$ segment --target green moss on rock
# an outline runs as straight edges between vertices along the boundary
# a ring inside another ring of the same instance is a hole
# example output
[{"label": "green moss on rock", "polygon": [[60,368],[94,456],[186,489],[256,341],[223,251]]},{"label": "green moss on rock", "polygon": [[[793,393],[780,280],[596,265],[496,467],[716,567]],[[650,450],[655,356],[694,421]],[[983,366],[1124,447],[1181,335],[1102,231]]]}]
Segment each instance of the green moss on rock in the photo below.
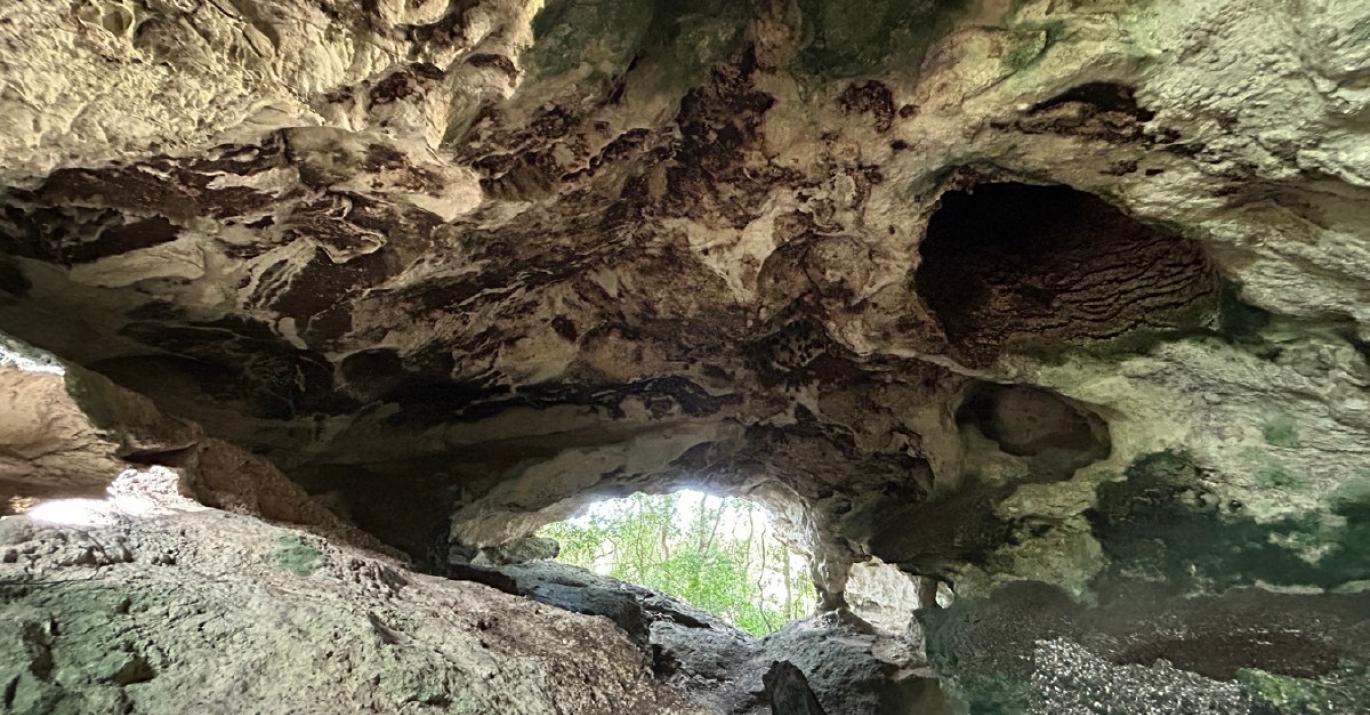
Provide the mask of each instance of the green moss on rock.
[{"label": "green moss on rock", "polygon": [[1256,702],[1281,711],[1293,709],[1302,710],[1314,699],[1307,680],[1268,673],[1259,670],[1245,669],[1239,673],[1238,679],[1244,691]]},{"label": "green moss on rock", "polygon": [[1043,23],[1027,23],[1013,27],[1014,41],[1002,58],[1003,64],[1014,73],[1028,68],[1037,63],[1046,53],[1065,33],[1065,23],[1060,21],[1052,21]]},{"label": "green moss on rock", "polygon": [[1352,521],[1370,523],[1370,470],[1362,470],[1354,476],[1348,479],[1337,488],[1330,496],[1330,505],[1333,513],[1343,516]]},{"label": "green moss on rock", "polygon": [[[1200,469],[1184,454],[1167,451],[1140,456],[1126,471],[1126,481],[1103,484],[1099,490],[1098,506],[1088,514],[1096,537],[1116,572],[1171,584],[1180,589],[1198,590],[1264,583],[1279,585],[1333,588],[1343,583],[1370,578],[1370,521],[1336,518],[1336,512],[1299,514],[1272,521],[1258,521],[1246,514],[1241,504],[1220,498],[1204,485]],[[1285,489],[1297,481],[1277,460],[1267,459],[1255,465],[1252,476],[1257,483],[1273,489]],[[1357,512],[1370,505],[1351,495],[1338,508]]]},{"label": "green moss on rock", "polygon": [[1252,702],[1254,713],[1317,715],[1339,713],[1362,712],[1365,705],[1370,702],[1370,675],[1363,666],[1345,664],[1335,672],[1317,679],[1292,677],[1256,669],[1242,669],[1237,676],[1237,683]]},{"label": "green moss on rock", "polygon": [[1047,33],[1043,31],[1016,33],[1014,41],[1002,58],[1003,64],[1013,72],[1021,71],[1037,61],[1047,48]]},{"label": "green moss on rock", "polygon": [[308,576],[323,566],[325,561],[323,554],[313,547],[302,541],[299,537],[287,536],[278,539],[273,554],[274,559],[278,568],[302,576]]},{"label": "green moss on rock", "polygon": [[735,51],[740,45],[751,3],[722,0],[550,0],[532,20],[535,42],[529,53],[535,77],[555,76],[583,65],[590,67],[590,77],[600,79],[599,92],[607,91],[617,77],[635,63],[638,75],[666,74],[643,81],[671,85],[660,90],[690,86],[704,69]]},{"label": "green moss on rock", "polygon": [[1255,470],[1254,475],[1258,484],[1264,487],[1279,489],[1285,489],[1304,485],[1303,480],[1289,472],[1282,462],[1273,458],[1268,458]]},{"label": "green moss on rock", "polygon": [[969,676],[953,680],[952,691],[953,697],[965,704],[970,715],[1007,715],[1030,712],[1036,699],[1028,679],[1004,673],[990,673]]},{"label": "green moss on rock", "polygon": [[1289,415],[1281,413],[1273,415],[1266,420],[1262,429],[1264,439],[1268,444],[1279,447],[1294,448],[1300,446],[1295,422]]}]

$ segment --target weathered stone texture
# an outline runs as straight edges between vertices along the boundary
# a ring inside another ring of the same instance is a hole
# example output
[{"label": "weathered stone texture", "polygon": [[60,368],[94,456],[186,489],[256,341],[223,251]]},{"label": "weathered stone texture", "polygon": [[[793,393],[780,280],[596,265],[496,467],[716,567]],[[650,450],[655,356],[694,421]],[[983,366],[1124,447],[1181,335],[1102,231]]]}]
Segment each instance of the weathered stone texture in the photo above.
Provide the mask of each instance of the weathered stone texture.
[{"label": "weathered stone texture", "polygon": [[[1370,5],[1352,0],[966,1],[334,0],[12,0],[0,9],[0,332],[0,389],[0,487],[15,512],[46,496],[97,493],[128,468],[175,468],[202,502],[397,550],[438,573],[450,558],[515,542],[599,497],[692,486],[761,500],[812,562],[824,609],[842,609],[850,566],[875,558],[956,591],[960,609],[996,612],[995,593],[1027,583],[1108,611],[1107,594],[1159,587],[1157,613],[1185,614],[1191,598],[1300,593],[1310,612],[1364,592],[1370,474],[1370,239]],[[1255,655],[1234,673],[1171,662],[1212,684],[1135,671],[1113,643],[1092,642],[1045,611],[1024,616],[1041,647],[1011,641],[1030,671],[975,670],[974,659],[931,656],[957,698],[1063,709],[1062,672],[1080,668],[1101,684],[1177,682],[1235,707],[1266,708],[1267,692],[1334,676],[1267,671]],[[1350,669],[1365,658],[1351,647],[1336,651]]]}]

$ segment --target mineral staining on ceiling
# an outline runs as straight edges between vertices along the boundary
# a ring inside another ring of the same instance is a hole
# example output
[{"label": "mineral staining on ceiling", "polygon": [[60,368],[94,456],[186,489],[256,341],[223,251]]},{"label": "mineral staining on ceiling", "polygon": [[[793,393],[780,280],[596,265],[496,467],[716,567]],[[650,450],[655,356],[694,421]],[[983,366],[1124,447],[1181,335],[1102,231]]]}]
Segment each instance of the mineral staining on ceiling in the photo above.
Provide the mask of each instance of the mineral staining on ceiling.
[{"label": "mineral staining on ceiling", "polygon": [[[931,665],[952,697],[1053,711],[1075,706],[1059,684],[1090,675],[1089,691],[1183,697],[1214,697],[1234,712],[1333,697],[1370,645],[1343,617],[1366,609],[1367,351],[1367,124],[1370,6],[1343,2],[958,2],[511,0],[19,3],[0,10],[0,332],[0,391],[14,408],[0,416],[0,485],[17,500],[96,493],[128,465],[182,469],[207,504],[374,537],[438,574],[473,550],[511,544],[599,497],[696,485],[766,503],[812,555],[822,608],[842,609],[851,565],[876,559],[957,589],[954,608],[922,614]],[[278,471],[316,498],[246,486]],[[303,547],[266,540],[297,571],[316,572]],[[1311,671],[1270,655],[1268,642],[1322,665]],[[1144,594],[1146,620],[1128,615],[1129,594]],[[1173,669],[1138,672],[1167,651]],[[818,701],[836,696],[809,677]]]}]

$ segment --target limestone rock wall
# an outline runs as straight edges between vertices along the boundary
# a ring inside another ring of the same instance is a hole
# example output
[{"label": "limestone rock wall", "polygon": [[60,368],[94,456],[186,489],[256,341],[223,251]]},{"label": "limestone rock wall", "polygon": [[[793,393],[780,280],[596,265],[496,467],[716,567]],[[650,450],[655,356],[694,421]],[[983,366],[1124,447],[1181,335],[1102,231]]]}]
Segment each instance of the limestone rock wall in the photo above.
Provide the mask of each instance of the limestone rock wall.
[{"label": "limestone rock wall", "polygon": [[[227,466],[208,500],[258,502],[227,474],[278,470],[352,523],[436,571],[452,552],[509,543],[601,496],[695,486],[763,500],[813,556],[824,607],[841,608],[849,565],[874,557],[956,588],[958,609],[996,611],[1000,589],[1039,584],[1108,614],[1133,588],[1159,588],[1158,613],[1198,596],[1305,592],[1316,604],[1365,599],[1370,428],[1366,265],[1370,265],[1370,6],[1349,0],[1022,1],[764,0],[678,4],[632,0],[210,1],[15,0],[0,13],[0,329],[56,356],[147,398],[114,428],[32,418],[69,401],[71,377],[26,375],[0,425],[24,437],[0,450],[4,479],[32,493],[95,488],[127,459],[178,468],[181,419],[201,425],[200,459]],[[1050,650],[1009,670],[956,655],[975,644],[942,637],[929,653],[960,698],[1056,704],[1050,663],[1129,665],[1115,648],[1048,623],[1035,640],[1070,639],[1085,651]],[[1181,636],[1138,623],[1098,636],[1239,652],[1216,608],[1213,621],[1180,620]],[[1250,656],[1239,669],[1308,681],[1366,661],[1365,640],[1343,641],[1324,629],[1314,640],[1340,664],[1313,675]],[[1279,641],[1274,625],[1241,632],[1239,643]]]},{"label": "limestone rock wall", "polygon": [[645,656],[610,622],[535,604],[479,585],[418,574],[389,559],[245,516],[206,508],[176,494],[176,474],[158,467],[120,477],[123,496],[110,502],[53,499],[23,515],[0,517],[0,614],[8,626],[0,637],[0,671],[4,712],[22,714],[122,712],[399,713],[422,711],[466,713],[708,713],[654,679]]}]

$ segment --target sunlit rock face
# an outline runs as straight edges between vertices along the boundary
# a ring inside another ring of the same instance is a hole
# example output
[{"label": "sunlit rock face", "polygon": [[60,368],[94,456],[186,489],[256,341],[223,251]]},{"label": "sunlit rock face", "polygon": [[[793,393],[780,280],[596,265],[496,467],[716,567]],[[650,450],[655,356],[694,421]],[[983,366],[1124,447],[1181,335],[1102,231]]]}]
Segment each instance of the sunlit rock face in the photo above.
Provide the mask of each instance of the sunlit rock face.
[{"label": "sunlit rock face", "polygon": [[[279,471],[338,515],[437,572],[451,553],[516,541],[597,497],[695,486],[767,504],[813,557],[824,608],[841,608],[849,565],[873,558],[956,588],[956,605],[927,623],[930,657],[956,698],[1062,712],[1061,672],[1114,692],[1138,677],[1155,689],[1194,676],[1228,694],[1224,708],[1272,707],[1270,691],[1331,698],[1309,683],[1367,662],[1370,638],[1320,614],[1367,607],[1366,506],[1370,501],[1369,351],[1370,5],[1346,1],[1021,2],[517,0],[143,2],[17,0],[0,9],[0,330],[66,361],[64,373],[27,369],[0,354],[0,479],[14,500],[97,491],[129,464],[197,468],[186,458],[210,450],[226,470]],[[1258,654],[1291,630],[1329,666],[1310,672]],[[1018,591],[1095,608],[1066,629],[1067,607],[1014,611]],[[1131,593],[1144,593],[1160,618],[1114,620]],[[1184,653],[1231,653],[1231,669],[1164,655],[1185,642]],[[1284,622],[1257,615],[1295,596],[1307,620]],[[1180,671],[1142,675],[1106,669],[1150,664],[1158,652]],[[1002,662],[968,656],[1003,640],[1023,657]],[[1012,639],[956,624],[995,622],[1025,628]],[[1226,605],[1192,610],[1186,596]],[[243,484],[215,490],[229,504]]]}]

